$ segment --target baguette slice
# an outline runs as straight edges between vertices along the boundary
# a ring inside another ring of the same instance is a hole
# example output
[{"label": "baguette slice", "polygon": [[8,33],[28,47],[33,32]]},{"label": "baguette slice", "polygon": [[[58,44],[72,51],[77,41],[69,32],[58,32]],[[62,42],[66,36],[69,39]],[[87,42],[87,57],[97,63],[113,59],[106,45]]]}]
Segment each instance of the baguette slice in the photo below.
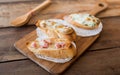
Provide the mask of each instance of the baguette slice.
[{"label": "baguette slice", "polygon": [[[49,34],[45,31],[49,30],[50,31],[54,31],[54,34],[58,34],[56,35],[55,36],[55,37],[69,39],[71,41],[75,41],[76,39],[76,34],[74,30],[72,29],[74,28],[68,27],[70,26],[66,24],[69,24],[64,21],[60,19],[49,19],[47,20],[38,20],[38,23],[37,21],[36,26],[39,28],[38,33],[39,31],[40,30],[45,30],[43,31],[47,34]],[[38,35],[39,35],[40,34],[38,34]],[[51,37],[51,34],[50,35]]]},{"label": "baguette slice", "polygon": [[[70,61],[76,54],[76,47],[75,43],[72,42],[72,44],[68,43],[65,44],[67,44],[67,48],[60,49],[62,48],[58,49],[54,47],[56,46],[51,46],[48,48],[39,48],[39,42],[35,40],[36,41],[33,41],[29,43],[28,44],[27,46],[29,50],[35,54],[36,56],[37,57],[41,59],[42,59],[54,62],[59,63],[64,63]],[[34,42],[36,44],[35,47],[33,46]],[[53,42],[57,42],[60,40],[57,40]]]}]

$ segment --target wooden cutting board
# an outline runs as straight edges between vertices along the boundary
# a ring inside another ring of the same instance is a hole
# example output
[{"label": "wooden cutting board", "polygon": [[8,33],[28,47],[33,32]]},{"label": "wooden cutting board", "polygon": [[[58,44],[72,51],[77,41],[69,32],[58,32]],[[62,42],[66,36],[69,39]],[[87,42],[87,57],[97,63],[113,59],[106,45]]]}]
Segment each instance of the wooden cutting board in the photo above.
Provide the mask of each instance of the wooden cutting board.
[{"label": "wooden cutting board", "polygon": [[[100,36],[98,35],[90,37],[83,37],[85,38],[77,36],[77,38],[75,42],[76,42],[77,48],[77,55],[70,61],[66,63],[61,64],[57,63],[55,63],[41,59],[37,58],[32,52],[27,49],[26,44],[31,41],[35,40],[37,36],[36,33],[36,31],[34,31],[30,33],[25,36],[16,42],[14,45],[17,50],[26,56],[34,62],[49,72],[53,74],[58,74],[62,73],[66,68],[67,70],[67,66],[68,67],[78,58],[79,58],[80,55],[84,52],[85,52],[86,49]],[[60,18],[62,16],[56,16]]]},{"label": "wooden cutting board", "polygon": [[56,74],[61,73],[69,66],[78,58],[79,58],[79,57],[92,43],[97,39],[99,35],[94,36],[92,37],[86,38],[82,38],[77,36],[76,42],[77,48],[77,53],[76,57],[75,57],[70,61],[66,63],[62,64],[55,63],[47,61],[40,59],[39,59],[31,52],[27,49],[26,44],[27,42],[35,40],[36,36],[36,31],[34,31],[30,33],[21,39],[16,42],[15,45],[16,49],[23,54],[32,60],[32,61],[36,63],[43,68],[49,72],[52,73]]}]

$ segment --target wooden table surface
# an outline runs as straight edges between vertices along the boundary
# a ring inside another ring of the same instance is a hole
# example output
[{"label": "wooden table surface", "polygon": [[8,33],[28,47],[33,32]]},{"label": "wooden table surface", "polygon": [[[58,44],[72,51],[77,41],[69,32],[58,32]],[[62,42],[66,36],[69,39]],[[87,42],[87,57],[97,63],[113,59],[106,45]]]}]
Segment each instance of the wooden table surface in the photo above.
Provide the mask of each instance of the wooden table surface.
[{"label": "wooden table surface", "polygon": [[[103,31],[102,31],[100,36],[94,43],[91,47],[87,49],[87,51],[72,64],[62,75],[120,75],[120,16],[120,1],[118,0],[107,0],[109,3],[110,4],[109,9],[99,14],[98,13],[98,17],[102,17],[101,19],[104,25]],[[28,10],[24,10],[28,8],[29,10],[34,7],[43,1],[44,0],[0,0],[0,27],[1,25],[0,32],[0,75],[50,75],[49,73],[30,60],[26,57],[24,56],[15,49],[13,45],[15,41],[19,40],[22,37],[32,31],[37,27],[33,26],[25,26],[17,28],[11,27],[7,27],[5,26],[10,26],[9,23],[12,17],[13,18],[23,14],[28,11]],[[52,5],[45,10],[42,11],[38,14],[40,14],[42,19],[51,18],[57,14],[63,13],[65,12],[69,13],[69,11],[75,12],[90,11],[96,1],[97,0],[53,0],[53,5]],[[79,2],[82,5],[80,6],[79,6]],[[71,10],[67,9],[70,8],[71,8]],[[6,27],[7,28],[2,28],[2,27]],[[84,9],[84,10],[82,9],[83,7]],[[110,17],[113,16],[115,17]]]}]

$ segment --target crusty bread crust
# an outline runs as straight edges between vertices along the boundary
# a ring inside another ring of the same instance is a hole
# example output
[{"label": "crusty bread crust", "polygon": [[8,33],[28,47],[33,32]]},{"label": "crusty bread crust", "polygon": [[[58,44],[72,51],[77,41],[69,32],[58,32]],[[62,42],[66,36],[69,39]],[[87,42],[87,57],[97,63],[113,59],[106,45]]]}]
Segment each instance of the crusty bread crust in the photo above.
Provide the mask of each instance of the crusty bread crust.
[{"label": "crusty bread crust", "polygon": [[71,34],[64,34],[57,32],[56,32],[59,36],[61,38],[67,39],[71,41],[75,41],[76,39],[76,34],[74,30]]},{"label": "crusty bread crust", "polygon": [[[76,33],[73,29],[73,32],[69,34],[63,34],[58,32],[53,29],[59,36],[59,38],[64,38],[65,40],[65,38],[70,40],[71,41],[75,41],[76,39]],[[36,26],[40,28],[41,29],[42,29],[39,24],[40,24],[41,20],[39,20],[36,22]],[[50,30],[52,30],[51,28]],[[43,28],[43,30],[44,30],[44,29]],[[46,32],[46,34],[47,34],[47,33]]]},{"label": "crusty bread crust", "polygon": [[40,24],[41,20],[38,20],[35,25],[38,27],[39,27],[39,22]]},{"label": "crusty bread crust", "polygon": [[[31,47],[32,42],[31,42],[27,44],[28,49],[35,54],[39,55],[43,55],[47,57],[56,58],[60,59],[69,58],[73,58],[76,54],[76,48],[72,43],[71,46],[67,49],[54,49],[50,50],[49,48],[43,50],[38,48]],[[34,42],[34,41],[33,40],[33,42]]]},{"label": "crusty bread crust", "polygon": [[92,27],[88,26],[82,25],[72,20],[71,17],[67,16],[65,16],[64,19],[65,20],[71,24],[78,27],[79,28],[87,29],[88,30],[92,30],[98,28],[100,22],[96,25]]}]

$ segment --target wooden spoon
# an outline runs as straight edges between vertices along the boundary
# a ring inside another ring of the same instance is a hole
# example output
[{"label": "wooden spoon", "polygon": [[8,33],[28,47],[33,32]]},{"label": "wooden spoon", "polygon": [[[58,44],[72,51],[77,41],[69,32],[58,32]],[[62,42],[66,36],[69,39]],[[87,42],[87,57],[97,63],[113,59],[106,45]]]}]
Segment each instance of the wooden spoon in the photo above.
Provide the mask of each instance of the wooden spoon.
[{"label": "wooden spoon", "polygon": [[18,27],[24,25],[25,24],[29,21],[33,14],[37,12],[38,10],[42,10],[44,7],[48,6],[51,2],[51,0],[47,0],[45,1],[41,4],[39,5],[35,8],[29,12],[24,15],[21,16],[16,18],[16,19],[11,22],[12,26]]},{"label": "wooden spoon", "polygon": [[90,12],[89,14],[94,15],[96,15],[107,8],[108,6],[108,4],[104,2],[98,2]]}]

